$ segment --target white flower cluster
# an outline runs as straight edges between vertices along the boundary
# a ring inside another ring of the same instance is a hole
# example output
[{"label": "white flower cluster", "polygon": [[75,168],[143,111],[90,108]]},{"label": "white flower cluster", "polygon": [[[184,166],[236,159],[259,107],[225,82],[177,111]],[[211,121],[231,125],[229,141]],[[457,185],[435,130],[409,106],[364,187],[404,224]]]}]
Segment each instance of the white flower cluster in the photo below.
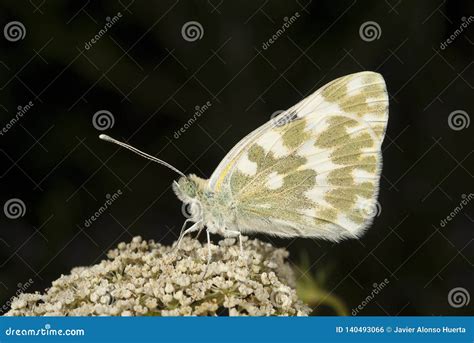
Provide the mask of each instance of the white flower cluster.
[{"label": "white flower cluster", "polygon": [[78,267],[73,269],[70,275],[64,275],[54,282],[45,294],[22,294],[13,301],[8,316],[88,316],[92,315],[127,316],[136,316],[229,315],[233,316],[246,315],[255,316],[278,315],[309,315],[310,309],[299,300],[293,287],[294,277],[290,266],[285,262],[288,252],[257,240],[243,238],[244,256],[241,256],[240,250],[234,239],[221,240],[218,245],[211,245],[212,260],[206,271],[207,257],[207,244],[202,244],[196,239],[184,238],[179,252],[151,241],[145,241],[140,237],[134,237],[131,243],[120,243],[117,248],[108,252],[108,259],[89,267]]}]

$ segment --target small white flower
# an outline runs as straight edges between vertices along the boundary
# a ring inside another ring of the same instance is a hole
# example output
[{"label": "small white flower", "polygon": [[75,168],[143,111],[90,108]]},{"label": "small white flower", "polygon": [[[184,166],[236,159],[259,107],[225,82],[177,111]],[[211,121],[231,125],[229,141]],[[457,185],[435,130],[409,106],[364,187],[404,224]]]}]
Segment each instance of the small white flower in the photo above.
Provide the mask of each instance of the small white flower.
[{"label": "small white flower", "polygon": [[171,283],[167,283],[165,287],[165,292],[168,293],[172,293],[174,290],[174,288],[172,284]]}]

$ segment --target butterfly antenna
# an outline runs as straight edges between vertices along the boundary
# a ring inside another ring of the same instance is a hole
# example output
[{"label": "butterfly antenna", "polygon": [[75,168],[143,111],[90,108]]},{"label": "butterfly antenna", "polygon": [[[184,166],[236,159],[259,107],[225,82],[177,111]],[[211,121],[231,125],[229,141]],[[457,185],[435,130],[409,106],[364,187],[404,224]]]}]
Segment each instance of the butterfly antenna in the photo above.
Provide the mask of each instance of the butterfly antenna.
[{"label": "butterfly antenna", "polygon": [[184,173],[183,173],[168,163],[162,160],[143,152],[136,148],[132,147],[132,146],[117,140],[107,135],[103,134],[99,135],[100,139],[116,144],[125,148],[151,161],[155,162],[164,166],[174,171],[180,175],[184,177],[185,177]]}]

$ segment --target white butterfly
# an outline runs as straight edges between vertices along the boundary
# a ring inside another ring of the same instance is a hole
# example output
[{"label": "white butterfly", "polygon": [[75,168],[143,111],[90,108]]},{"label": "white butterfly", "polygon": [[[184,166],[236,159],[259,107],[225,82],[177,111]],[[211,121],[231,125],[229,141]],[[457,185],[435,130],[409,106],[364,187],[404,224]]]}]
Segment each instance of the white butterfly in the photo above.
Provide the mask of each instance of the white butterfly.
[{"label": "white butterfly", "polygon": [[[372,222],[377,199],[381,169],[381,146],[385,133],[388,117],[388,99],[384,78],[375,72],[361,72],[339,78],[327,84],[297,104],[243,138],[224,158],[208,181],[193,174],[186,176],[177,169],[165,162],[105,135],[99,137],[123,146],[147,158],[166,166],[182,176],[173,183],[174,192],[183,203],[189,206],[191,217],[185,221],[178,244],[184,235],[206,228],[208,241],[210,232],[227,237],[241,237],[242,233],[262,233],[283,237],[315,237],[336,241],[346,238],[358,238]],[[187,223],[193,223],[188,229],[184,230]]]}]

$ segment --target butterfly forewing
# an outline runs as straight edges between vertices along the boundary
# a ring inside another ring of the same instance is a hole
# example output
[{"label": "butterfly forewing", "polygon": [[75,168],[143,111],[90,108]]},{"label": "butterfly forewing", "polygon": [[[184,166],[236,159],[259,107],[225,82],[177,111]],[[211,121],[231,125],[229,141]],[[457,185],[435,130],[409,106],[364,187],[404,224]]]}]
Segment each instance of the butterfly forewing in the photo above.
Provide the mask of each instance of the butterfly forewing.
[{"label": "butterfly forewing", "polygon": [[388,115],[388,99],[384,80],[378,73],[362,72],[340,78],[328,84],[246,137],[226,156],[210,179],[210,186],[215,191],[228,191],[236,204],[237,218],[236,229],[245,232],[260,232],[282,236],[296,236],[319,237],[336,240],[346,237],[358,237],[370,223],[375,213],[381,167],[381,145],[385,132]]}]

